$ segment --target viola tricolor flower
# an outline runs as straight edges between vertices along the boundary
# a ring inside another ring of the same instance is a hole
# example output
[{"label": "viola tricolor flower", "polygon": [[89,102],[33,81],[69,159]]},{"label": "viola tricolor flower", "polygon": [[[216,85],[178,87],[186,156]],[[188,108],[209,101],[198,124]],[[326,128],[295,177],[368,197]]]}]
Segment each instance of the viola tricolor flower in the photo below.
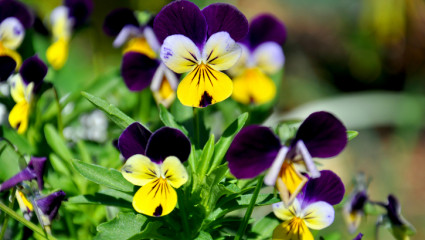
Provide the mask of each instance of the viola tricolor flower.
[{"label": "viola tricolor flower", "polygon": [[64,0],[64,5],[58,7],[53,10],[50,16],[50,20],[51,30],[53,38],[53,42],[47,50],[46,55],[48,61],[52,66],[53,68],[57,70],[63,67],[68,58],[69,44],[71,37],[73,29],[80,26],[84,24],[88,17],[91,13],[93,8],[93,4],[91,0]]},{"label": "viola tricolor flower", "polygon": [[176,189],[183,185],[188,179],[188,175],[182,162],[186,161],[191,151],[191,147],[189,139],[179,130],[167,127],[163,127],[153,133],[146,129],[139,123],[135,122],[126,128],[118,139],[118,146],[121,153],[127,160],[121,171],[125,179],[133,184],[141,187],[136,193],[133,199],[133,206],[136,211],[147,215],[157,217],[169,214],[175,207],[177,203],[177,196]]},{"label": "viola tricolor flower", "polygon": [[244,15],[237,9],[231,5],[222,3],[212,4],[201,10],[193,3],[186,1],[174,1],[166,6],[159,12],[154,21],[154,30],[159,40],[162,44],[160,54],[163,63],[170,69],[179,74],[188,73],[179,84],[177,91],[177,96],[183,105],[197,107],[204,107],[225,100],[232,94],[233,88],[232,80],[225,74],[221,72],[230,68],[237,62],[241,54],[241,47],[236,42],[246,35],[248,28],[248,24]]},{"label": "viola tricolor flower", "polygon": [[326,170],[321,172],[321,176],[314,179],[310,178],[300,193],[295,199],[291,206],[287,206],[282,202],[273,204],[273,211],[276,216],[284,222],[276,227],[273,233],[273,240],[315,240],[309,229],[319,230],[327,227],[333,223],[335,212],[333,206],[339,203],[343,198],[345,190],[344,186],[340,178],[333,172]]},{"label": "viola tricolor flower", "polygon": [[24,181],[29,181],[35,179],[37,180],[38,186],[39,189],[42,190],[44,185],[43,176],[45,165],[47,159],[44,157],[32,157],[27,167],[15,175],[11,178],[7,180],[0,185],[0,191],[4,191],[11,188]]},{"label": "viola tricolor flower", "polygon": [[276,96],[276,88],[275,84],[268,75],[276,73],[283,67],[285,59],[282,47],[286,39],[286,30],[282,22],[277,19],[273,16],[268,14],[262,14],[253,19],[250,25],[248,35],[239,43],[242,47],[242,54],[240,59],[233,67],[229,69],[230,74],[234,77],[233,81],[234,87],[232,98],[239,102],[246,104],[254,103],[255,104],[262,104],[270,101]]},{"label": "viola tricolor flower", "polygon": [[414,227],[401,215],[401,207],[396,197],[392,195],[388,195],[388,203],[383,205],[386,209],[387,213],[384,217],[384,221],[390,223],[387,226],[397,240],[406,240],[410,239],[409,235],[414,235],[416,231]]},{"label": "viola tricolor flower", "polygon": [[295,137],[288,146],[281,144],[279,139],[269,128],[255,125],[244,128],[237,134],[228,151],[226,157],[230,171],[236,178],[253,178],[269,168],[270,168],[265,178],[266,185],[276,185],[284,203],[290,205],[307,180],[307,178],[299,172],[298,167],[305,167],[311,177],[316,178],[320,176],[320,172],[317,169],[312,159],[313,157],[324,158],[332,157],[337,155],[345,148],[347,141],[346,128],[338,119],[328,112],[315,112],[308,117],[301,125],[298,130]]},{"label": "viola tricolor flower", "polygon": [[364,214],[364,209],[365,205],[368,201],[369,198],[367,192],[367,181],[365,178],[364,174],[358,174],[355,181],[355,187],[353,191],[344,205],[343,209],[343,213],[345,221],[348,227],[349,233],[354,233],[358,228],[361,222],[361,219]]},{"label": "viola tricolor flower", "polygon": [[125,8],[113,10],[106,18],[103,27],[104,32],[110,36],[116,37],[113,43],[113,47],[120,47],[126,45],[123,51],[124,55],[121,67],[121,74],[127,87],[131,91],[141,91],[149,86],[157,102],[162,104],[168,107],[175,99],[175,92],[179,81],[177,75],[165,66],[161,61],[159,57],[160,44],[153,30],[153,17],[148,21],[146,25],[140,24],[132,10]]},{"label": "viola tricolor flower", "polygon": [[[25,5],[17,1],[13,0],[1,0],[0,3],[0,56],[10,56],[15,62],[17,70],[22,63],[22,59],[19,53],[15,51],[21,44],[24,38],[26,29],[32,26],[34,20],[32,15],[28,9]],[[3,65],[0,70],[0,75],[3,76]],[[5,80],[3,77],[1,80]],[[10,70],[5,70],[8,72]]]},{"label": "viola tricolor flower", "polygon": [[18,133],[23,134],[27,130],[31,106],[33,101],[34,95],[40,90],[43,80],[47,73],[47,67],[44,63],[37,55],[29,58],[24,61],[20,69],[19,73],[11,77],[11,94],[16,104],[11,111],[9,115],[9,123],[13,128],[17,129]]},{"label": "viola tricolor flower", "polygon": [[51,225],[52,220],[56,217],[57,214],[63,200],[64,200],[66,193],[61,190],[58,191],[53,193],[45,197],[35,200],[36,204],[39,211],[39,215],[40,219],[39,220],[43,227]]}]

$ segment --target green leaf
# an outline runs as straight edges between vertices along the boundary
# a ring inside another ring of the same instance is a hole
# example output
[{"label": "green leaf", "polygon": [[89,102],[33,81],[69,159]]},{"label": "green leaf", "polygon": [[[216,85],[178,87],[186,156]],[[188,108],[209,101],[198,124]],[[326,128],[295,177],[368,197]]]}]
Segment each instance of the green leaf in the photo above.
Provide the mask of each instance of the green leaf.
[{"label": "green leaf", "polygon": [[162,235],[158,232],[158,230],[163,224],[160,222],[156,221],[150,222],[148,222],[147,226],[139,233],[129,238],[128,240],[150,239],[162,239],[166,240],[171,239]]},{"label": "green leaf", "polygon": [[161,104],[159,105],[160,113],[159,111],[161,121],[165,124],[164,125],[169,127],[176,128],[183,132],[186,136],[188,135],[188,131],[181,125],[176,122],[173,115]]},{"label": "green leaf", "polygon": [[97,228],[98,233],[94,239],[97,240],[108,240],[123,239],[127,239],[140,232],[141,228],[145,223],[148,218],[141,214],[127,213],[119,213],[117,217],[110,221],[105,223],[100,224]]},{"label": "green leaf", "polygon": [[200,158],[198,161],[199,161],[199,163],[196,170],[196,174],[198,175],[200,181],[202,181],[208,170],[207,168],[210,166],[211,166],[210,161],[213,155],[214,151],[214,136],[215,135],[211,134],[209,139],[205,145]]},{"label": "green leaf", "polygon": [[62,174],[66,176],[70,176],[70,171],[68,166],[67,168],[67,165],[63,163],[63,160],[59,158],[56,154],[52,153],[49,156],[50,164],[51,162],[52,166],[56,173],[58,173]]},{"label": "green leaf", "polygon": [[[274,194],[270,194],[260,193],[257,198],[255,204],[255,206],[261,206],[270,205],[274,203],[280,202],[280,200],[279,198],[274,196]],[[237,200],[237,203],[240,205],[249,205],[250,202],[253,195],[254,194],[246,194],[239,197],[241,198]]]},{"label": "green leaf", "polygon": [[280,221],[275,217],[273,213],[272,212],[255,223],[254,224],[252,228],[252,232],[256,233],[257,235],[255,239],[257,240],[264,239],[270,239],[275,228],[279,225]]},{"label": "green leaf", "polygon": [[77,160],[73,160],[73,164],[75,168],[78,172],[89,180],[104,186],[117,190],[125,192],[133,192],[133,185],[124,178],[121,173],[115,169],[108,169],[104,167],[92,164],[87,163]]},{"label": "green leaf", "polygon": [[134,122],[135,122],[135,120],[125,114],[120,110],[116,107],[102,99],[92,95],[86,92],[81,92],[82,95],[89,101],[99,109],[106,113],[107,116],[115,123],[120,127],[124,129],[129,125]]},{"label": "green leaf", "polygon": [[213,240],[212,236],[208,233],[203,231],[201,231],[197,237],[196,236],[195,240]]},{"label": "green leaf", "polygon": [[5,141],[4,140],[0,142],[0,182],[2,182],[5,180],[10,178],[20,171],[20,161],[25,161],[24,159],[20,160],[21,156]]},{"label": "green leaf", "polygon": [[212,162],[211,167],[209,173],[214,170],[216,166],[220,165],[233,139],[237,133],[241,130],[248,118],[248,113],[243,113],[233,122],[228,126],[221,137],[215,145],[215,148]]},{"label": "green leaf", "polygon": [[122,192],[111,189],[106,189],[92,195],[80,195],[72,197],[68,199],[67,204],[87,204],[104,205],[120,207],[128,208],[132,209],[132,202],[133,196]]},{"label": "green leaf", "polygon": [[349,141],[353,140],[354,138],[358,136],[359,132],[351,130],[347,130],[347,137]]},{"label": "green leaf", "polygon": [[285,143],[289,141],[295,137],[297,130],[301,122],[302,121],[296,120],[290,120],[292,121],[287,121],[280,123],[277,127],[275,131],[279,138],[283,143]]},{"label": "green leaf", "polygon": [[45,124],[44,130],[45,136],[48,144],[54,151],[54,152],[64,160],[69,161],[73,158],[73,156],[71,152],[68,148],[65,141],[51,124],[47,124],[46,126]]}]

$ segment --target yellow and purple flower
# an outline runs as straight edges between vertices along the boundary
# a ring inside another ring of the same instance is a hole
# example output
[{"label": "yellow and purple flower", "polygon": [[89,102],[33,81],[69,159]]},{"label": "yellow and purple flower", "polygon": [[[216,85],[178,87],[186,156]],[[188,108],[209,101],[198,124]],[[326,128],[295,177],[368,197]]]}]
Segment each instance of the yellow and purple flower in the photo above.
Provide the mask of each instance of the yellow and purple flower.
[{"label": "yellow and purple flower", "polygon": [[93,4],[91,0],[64,0],[63,5],[59,6],[54,9],[50,15],[50,20],[51,30],[53,38],[53,42],[48,48],[46,52],[46,56],[48,61],[53,68],[57,70],[62,68],[66,62],[68,58],[69,47],[69,43],[71,39],[73,29],[74,29],[84,24],[88,17],[91,13],[93,8]]},{"label": "yellow and purple flower", "polygon": [[361,220],[364,214],[364,208],[369,199],[367,192],[367,181],[364,174],[358,174],[355,181],[355,187],[351,194],[349,195],[348,199],[344,205],[343,209],[343,213],[344,219],[348,227],[349,233],[354,233],[358,228],[361,222]]},{"label": "yellow and purple flower", "polygon": [[11,111],[9,115],[9,123],[13,128],[17,129],[18,133],[23,134],[27,130],[31,108],[33,102],[34,96],[40,89],[48,70],[47,67],[41,59],[36,55],[29,58],[24,61],[18,73],[11,77],[11,93],[12,97],[16,104]]},{"label": "yellow and purple flower", "polygon": [[273,233],[273,240],[315,240],[309,229],[319,230],[327,227],[333,223],[335,214],[333,206],[339,203],[342,199],[344,195],[345,189],[341,180],[336,174],[328,170],[319,172],[321,173],[320,178],[310,178],[300,193],[294,200],[293,204],[288,206],[281,202],[273,204],[273,211],[276,216],[284,222],[276,227]]},{"label": "yellow and purple flower", "polygon": [[279,191],[282,201],[289,206],[307,181],[307,177],[300,173],[299,168],[305,168],[312,178],[316,178],[320,176],[320,172],[318,171],[312,158],[314,157],[323,158],[333,157],[339,154],[345,147],[347,143],[346,127],[334,116],[327,112],[315,112],[308,117],[300,126],[294,139],[290,142],[289,146],[282,145],[279,139],[269,128],[255,125],[249,126],[241,130],[235,137],[226,156],[229,166],[230,171],[236,178],[251,178],[255,177],[264,171],[270,168],[264,180],[267,185],[276,185]]},{"label": "yellow and purple flower", "polygon": [[30,181],[35,179],[37,181],[39,190],[42,190],[44,185],[43,176],[45,165],[47,159],[44,157],[32,157],[27,167],[15,175],[11,178],[7,180],[0,185],[0,192],[11,188],[24,181]]},{"label": "yellow and purple flower", "polygon": [[166,6],[159,12],[154,21],[154,30],[161,45],[160,56],[164,64],[178,74],[188,73],[179,84],[177,91],[177,96],[183,105],[197,107],[204,107],[225,100],[232,94],[233,88],[232,80],[225,74],[221,72],[230,68],[237,62],[241,54],[241,48],[237,42],[247,34],[248,24],[246,18],[238,9],[231,5],[222,3],[212,4],[201,10],[194,4],[188,1],[174,1]]},{"label": "yellow and purple flower", "polygon": [[239,102],[246,104],[254,103],[255,104],[262,104],[270,101],[276,96],[276,84],[270,79],[269,75],[274,74],[283,68],[285,59],[282,47],[286,39],[286,29],[282,22],[273,16],[268,14],[262,14],[253,19],[250,25],[248,34],[240,43],[242,50],[242,54],[240,59],[233,67],[229,69],[229,73],[234,77],[233,81],[234,87],[232,98]]},{"label": "yellow and purple flower", "polygon": [[411,235],[415,235],[416,231],[412,224],[411,224],[402,216],[401,211],[401,207],[397,198],[393,195],[388,195],[388,204],[380,204],[387,210],[387,214],[382,217],[383,223],[389,223],[385,225],[391,232],[394,237],[398,240],[409,240]]},{"label": "yellow and purple flower", "polygon": [[149,86],[157,102],[162,104],[168,107],[174,100],[176,95],[175,91],[178,85],[178,76],[164,65],[159,57],[160,44],[153,30],[153,17],[148,21],[146,25],[141,25],[132,10],[125,8],[121,8],[112,11],[105,19],[103,29],[106,34],[110,36],[116,37],[112,45],[117,48],[125,45],[123,52],[124,54],[121,66],[121,74],[127,87],[131,91],[141,91]]},{"label": "yellow and purple flower", "polygon": [[[19,53],[15,51],[21,44],[24,38],[25,34],[25,29],[31,27],[34,21],[33,15],[31,13],[25,5],[17,1],[13,0],[2,0],[0,3],[0,56],[8,56],[12,58],[15,63],[16,69],[19,69],[22,63],[22,59]],[[5,72],[9,72],[8,68]],[[1,80],[5,80],[2,76]],[[10,58],[8,61],[10,62]]]},{"label": "yellow and purple flower", "polygon": [[185,184],[188,179],[188,175],[185,168],[182,163],[187,160],[191,150],[190,140],[179,130],[167,127],[163,127],[152,133],[140,124],[136,122],[126,128],[118,139],[118,147],[126,162],[121,170],[124,178],[133,184],[141,187],[134,196],[133,201],[133,206],[136,211],[146,215],[158,217],[169,214],[176,207],[177,201],[177,194],[176,189]]},{"label": "yellow and purple flower", "polygon": [[40,219],[39,220],[43,227],[46,229],[47,226],[50,226],[52,221],[56,216],[63,200],[65,199],[65,192],[61,190],[58,191],[53,193],[52,193],[45,197],[35,200],[37,208],[38,213],[36,214],[38,215]]}]

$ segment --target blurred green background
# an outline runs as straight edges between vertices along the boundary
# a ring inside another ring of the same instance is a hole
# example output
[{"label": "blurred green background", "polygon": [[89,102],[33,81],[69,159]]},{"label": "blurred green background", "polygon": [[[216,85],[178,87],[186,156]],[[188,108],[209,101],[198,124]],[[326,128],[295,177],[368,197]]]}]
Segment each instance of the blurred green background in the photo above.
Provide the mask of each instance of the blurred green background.
[{"label": "blurred green background", "polygon": [[[358,171],[362,171],[372,178],[369,192],[372,199],[385,201],[387,195],[393,193],[400,199],[404,216],[417,228],[417,235],[411,239],[425,239],[425,137],[424,130],[425,108],[425,3],[421,0],[261,0],[242,0],[238,1],[223,1],[236,5],[249,19],[258,14],[266,12],[274,14],[285,23],[288,33],[288,38],[284,48],[286,59],[285,72],[275,113],[265,123],[271,126],[284,119],[304,118],[313,111],[322,110],[331,111],[345,123],[348,129],[357,130],[360,134],[338,158],[326,161],[325,167],[333,170],[341,175],[349,191],[351,180]],[[63,69],[57,72],[50,71],[48,77],[58,88],[61,97],[66,96],[80,98],[79,91],[85,90],[110,102],[126,112],[136,105],[138,95],[127,90],[119,77],[114,77],[105,82],[104,77],[119,70],[121,59],[121,50],[112,48],[113,39],[102,33],[102,24],[105,17],[110,11],[118,7],[129,7],[136,10],[156,13],[169,1],[161,0],[120,1],[108,0],[95,0],[93,13],[88,24],[75,32],[71,43],[69,60]],[[59,5],[60,1],[25,0],[45,20],[52,9]],[[30,32],[34,37],[34,50],[44,59],[49,38]],[[360,231],[365,234],[365,239],[373,239],[376,217],[370,217],[361,224]],[[326,231],[341,230],[341,239],[350,239],[339,213],[336,223]],[[94,108],[84,100],[78,107],[90,112]],[[201,7],[216,1],[193,1]],[[392,239],[385,230],[381,230],[381,239]],[[64,121],[72,122],[78,117],[71,114]]]}]

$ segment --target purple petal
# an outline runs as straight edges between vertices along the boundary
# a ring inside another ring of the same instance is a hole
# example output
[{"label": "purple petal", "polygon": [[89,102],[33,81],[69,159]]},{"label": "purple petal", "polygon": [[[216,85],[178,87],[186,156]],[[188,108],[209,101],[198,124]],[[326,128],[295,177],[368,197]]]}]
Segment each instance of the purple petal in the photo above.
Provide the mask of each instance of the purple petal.
[{"label": "purple petal", "polygon": [[303,201],[302,205],[305,206],[312,203],[320,201],[324,201],[332,205],[335,205],[341,202],[345,192],[345,188],[340,178],[334,172],[327,170],[323,170],[325,171],[320,171],[320,178],[310,178],[304,187],[301,194],[297,196]]},{"label": "purple petal", "polygon": [[390,220],[392,224],[400,226],[403,225],[403,221],[401,215],[401,208],[397,198],[395,196],[391,195],[389,195],[388,198],[388,204],[386,205],[387,211],[387,215]]},{"label": "purple petal", "polygon": [[4,1],[0,1],[0,22],[9,17],[16,17],[21,23],[25,28],[27,28],[31,27],[34,21],[34,19],[33,15],[26,6],[18,1],[12,0],[2,0]]},{"label": "purple petal", "polygon": [[208,37],[215,33],[222,31],[225,31],[229,33],[233,40],[237,41],[243,38],[248,32],[248,22],[245,16],[235,7],[229,4],[221,3],[215,3],[217,4],[212,4],[203,9],[202,13],[205,17],[208,27]]},{"label": "purple petal", "polygon": [[286,29],[282,22],[273,16],[268,14],[260,15],[253,19],[249,28],[248,39],[250,45],[253,50],[262,43],[266,42],[271,41],[275,42],[280,45],[283,45],[286,39]]},{"label": "purple petal", "polygon": [[29,181],[36,178],[37,177],[35,173],[28,168],[26,168],[24,169],[15,175],[11,178],[4,182],[0,185],[0,192],[11,188],[15,186],[19,183],[23,181]]},{"label": "purple petal", "polygon": [[38,92],[37,91],[40,87],[47,73],[48,69],[46,64],[36,55],[33,56],[25,60],[22,65],[19,72],[25,84],[29,84],[31,82],[35,83],[34,84],[34,92]]},{"label": "purple petal", "polygon": [[16,62],[11,57],[7,56],[0,56],[0,82],[6,81],[9,77],[14,71],[16,67]]},{"label": "purple petal", "polygon": [[124,157],[126,159],[136,154],[140,154],[145,155],[145,152],[148,141],[152,133],[142,125],[138,122],[134,122],[126,128],[120,136],[118,140],[118,147],[121,153]]},{"label": "purple petal", "polygon": [[49,220],[52,221],[55,217],[57,214],[63,200],[64,200],[66,193],[61,190],[51,194],[46,197],[36,200],[37,205],[40,209],[44,215],[48,216]]},{"label": "purple petal", "polygon": [[361,240],[363,236],[363,235],[364,234],[360,233],[352,240]]},{"label": "purple petal", "polygon": [[308,117],[301,125],[298,130],[295,138],[292,143],[292,146],[296,144],[298,140],[302,140],[306,146],[311,156],[314,157],[326,158],[336,156],[345,148],[347,141],[346,128],[338,119],[328,112],[315,112]]},{"label": "purple petal", "polygon": [[120,8],[114,10],[107,15],[104,21],[103,26],[103,30],[107,35],[112,36],[117,36],[120,32],[124,26],[131,25],[139,27],[139,23],[132,10],[127,8]]},{"label": "purple petal", "polygon": [[174,156],[178,158],[182,162],[186,161],[190,153],[191,149],[191,145],[189,140],[180,130],[168,127],[162,127],[153,133],[149,140],[146,150],[146,155],[153,161],[158,163],[163,161],[169,156]]},{"label": "purple petal", "polygon": [[269,128],[255,125],[252,125],[242,129],[235,137],[227,153],[226,158],[229,164],[230,171],[236,178],[252,178],[258,175],[272,165],[281,147],[280,141]]},{"label": "purple petal", "polygon": [[132,91],[140,91],[147,87],[151,84],[152,79],[160,63],[156,60],[152,59],[145,55],[137,52],[129,52],[124,55],[121,67],[121,74],[127,87]]},{"label": "purple petal", "polygon": [[350,207],[351,211],[363,211],[363,209],[368,200],[368,196],[366,192],[367,191],[361,191],[357,193],[350,199]]},{"label": "purple petal", "polygon": [[28,165],[28,168],[32,171],[33,171],[36,177],[39,189],[42,190],[44,186],[43,175],[45,167],[45,162],[46,164],[47,158],[45,157],[32,157]]},{"label": "purple petal", "polygon": [[74,28],[83,25],[87,20],[93,10],[93,4],[92,0],[64,0],[64,5],[69,8],[69,14],[74,20]]},{"label": "purple petal", "polygon": [[184,35],[192,40],[195,44],[199,46],[203,45],[206,39],[207,31],[207,24],[204,16],[196,5],[188,1],[174,1],[169,4],[162,9],[154,19],[154,31],[160,43],[162,44],[165,38],[171,35],[178,34]]}]

